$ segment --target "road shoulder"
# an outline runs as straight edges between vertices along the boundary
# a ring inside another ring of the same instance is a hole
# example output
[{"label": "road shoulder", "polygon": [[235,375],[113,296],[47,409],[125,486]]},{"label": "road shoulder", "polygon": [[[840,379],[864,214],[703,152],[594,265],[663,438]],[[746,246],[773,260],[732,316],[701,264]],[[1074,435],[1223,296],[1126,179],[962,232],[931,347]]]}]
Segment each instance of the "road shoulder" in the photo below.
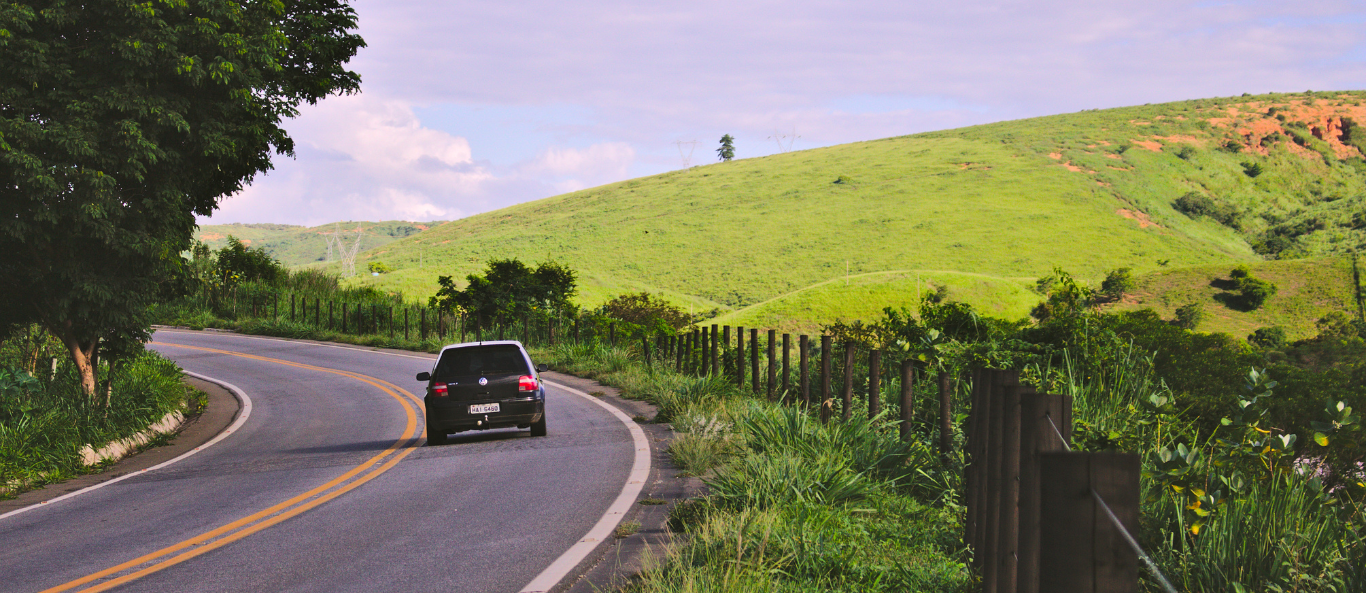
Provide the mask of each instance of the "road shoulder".
[{"label": "road shoulder", "polygon": [[649,559],[661,560],[674,537],[667,526],[669,513],[673,506],[702,492],[704,486],[698,478],[677,475],[683,470],[674,464],[666,450],[674,435],[671,425],[650,423],[657,411],[654,405],[645,402],[621,397],[620,390],[591,380],[556,372],[545,372],[544,377],[594,395],[636,419],[648,439],[651,450],[651,471],[649,480],[621,525],[636,524],[640,526],[633,534],[603,542],[565,579],[556,586],[552,591],[571,593],[598,593],[617,590],[637,579]]},{"label": "road shoulder", "polygon": [[34,505],[151,467],[175,458],[211,440],[229,426],[240,412],[241,402],[228,390],[214,383],[187,376],[184,381],[191,386],[204,391],[208,394],[208,403],[204,412],[186,419],[167,445],[149,448],[124,458],[101,472],[79,476],[70,480],[54,483],[20,494],[14,498],[0,501],[0,515]]}]

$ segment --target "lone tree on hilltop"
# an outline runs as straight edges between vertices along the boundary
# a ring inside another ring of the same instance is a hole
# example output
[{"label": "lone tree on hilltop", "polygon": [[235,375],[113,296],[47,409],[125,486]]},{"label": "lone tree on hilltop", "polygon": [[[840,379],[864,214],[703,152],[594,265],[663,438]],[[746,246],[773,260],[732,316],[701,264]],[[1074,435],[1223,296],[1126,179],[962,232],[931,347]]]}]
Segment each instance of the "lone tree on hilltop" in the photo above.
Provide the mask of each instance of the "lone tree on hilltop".
[{"label": "lone tree on hilltop", "polygon": [[734,148],[733,144],[734,138],[728,134],[724,134],[720,141],[720,146],[717,150],[719,160],[726,161],[730,161],[734,156]]},{"label": "lone tree on hilltop", "polygon": [[0,339],[19,326],[37,322],[65,345],[80,375],[83,392],[95,395],[101,350],[109,359],[134,351],[149,338],[148,305],[189,292],[192,266],[180,255],[191,248],[196,215],[210,216],[222,198],[240,191],[258,173],[271,169],[271,153],[293,155],[293,142],[281,125],[304,102],[311,104],[333,93],[358,93],[360,77],[343,66],[365,43],[355,33],[356,13],[344,0],[283,0],[275,2],[212,0],[143,3],[130,0],[66,3],[43,0],[15,0],[0,7],[0,278]]}]

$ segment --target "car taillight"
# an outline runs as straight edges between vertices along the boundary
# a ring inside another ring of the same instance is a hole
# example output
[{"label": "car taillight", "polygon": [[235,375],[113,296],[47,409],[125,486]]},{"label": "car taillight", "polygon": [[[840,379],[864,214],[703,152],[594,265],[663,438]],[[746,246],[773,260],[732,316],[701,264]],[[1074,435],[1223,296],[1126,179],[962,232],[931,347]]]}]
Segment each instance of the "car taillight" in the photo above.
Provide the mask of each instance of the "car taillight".
[{"label": "car taillight", "polygon": [[448,395],[447,388],[447,384],[438,384],[432,385],[432,395],[440,397],[444,397]]},{"label": "car taillight", "polygon": [[519,392],[527,392],[536,391],[538,387],[538,384],[534,376],[524,375],[519,377],[518,387],[519,385]]}]

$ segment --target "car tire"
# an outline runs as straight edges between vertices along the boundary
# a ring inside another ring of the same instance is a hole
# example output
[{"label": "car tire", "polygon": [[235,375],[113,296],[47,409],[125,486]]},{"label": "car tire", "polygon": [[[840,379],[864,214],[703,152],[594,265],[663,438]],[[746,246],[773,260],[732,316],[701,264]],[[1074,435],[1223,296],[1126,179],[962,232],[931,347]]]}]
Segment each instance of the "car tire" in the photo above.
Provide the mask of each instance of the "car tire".
[{"label": "car tire", "polygon": [[447,434],[444,429],[437,428],[428,423],[427,430],[427,446],[438,446],[447,444]]},{"label": "car tire", "polygon": [[546,416],[543,412],[541,419],[530,426],[530,434],[534,437],[539,437],[546,436],[547,432]]}]

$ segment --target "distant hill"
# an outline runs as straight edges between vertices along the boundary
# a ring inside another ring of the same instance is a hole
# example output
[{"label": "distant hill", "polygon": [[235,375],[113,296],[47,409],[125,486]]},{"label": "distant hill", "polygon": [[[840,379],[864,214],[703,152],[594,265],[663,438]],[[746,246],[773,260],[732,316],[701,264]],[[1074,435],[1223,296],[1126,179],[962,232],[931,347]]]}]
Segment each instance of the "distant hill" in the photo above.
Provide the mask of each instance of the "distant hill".
[{"label": "distant hill", "polygon": [[581,303],[591,306],[626,291],[649,290],[699,311],[716,307],[752,324],[815,323],[873,316],[882,301],[911,303],[921,283],[947,283],[953,297],[1004,315],[1020,315],[1038,296],[1027,293],[1032,280],[1059,267],[1096,284],[1109,269],[1131,267],[1139,276],[1189,268],[1216,271],[1234,264],[1328,256],[1366,248],[1366,129],[1365,93],[1356,91],[1245,96],[1100,110],[1006,122],[712,164],[575,192],[462,219],[364,252],[359,261],[383,261],[397,272],[351,280],[422,298],[435,292],[437,274],[462,278],[495,257],[518,257],[530,263],[555,259],[581,272]]},{"label": "distant hill", "polygon": [[340,243],[334,245],[334,258],[340,257],[341,249],[335,245],[344,244],[348,249],[353,248],[357,237],[356,228],[361,228],[360,252],[386,245],[395,240],[411,236],[441,223],[399,221],[365,222],[346,221],[313,227],[269,223],[202,225],[194,236],[216,250],[227,244],[227,236],[234,236],[250,246],[264,249],[286,265],[294,266],[327,261],[327,234],[336,233]]}]

